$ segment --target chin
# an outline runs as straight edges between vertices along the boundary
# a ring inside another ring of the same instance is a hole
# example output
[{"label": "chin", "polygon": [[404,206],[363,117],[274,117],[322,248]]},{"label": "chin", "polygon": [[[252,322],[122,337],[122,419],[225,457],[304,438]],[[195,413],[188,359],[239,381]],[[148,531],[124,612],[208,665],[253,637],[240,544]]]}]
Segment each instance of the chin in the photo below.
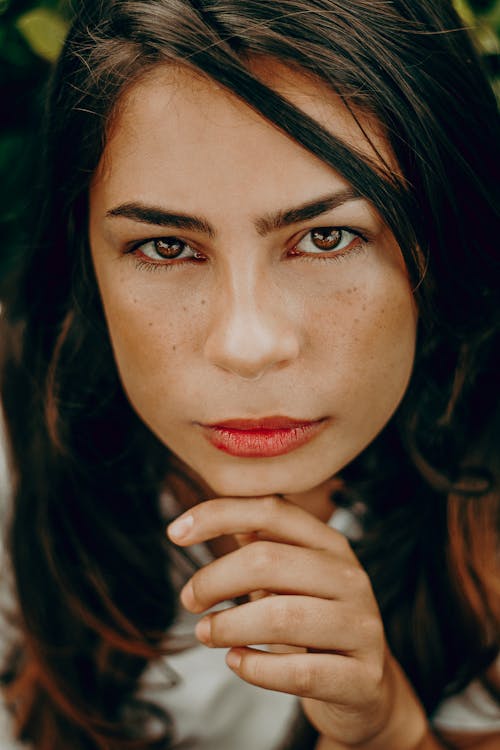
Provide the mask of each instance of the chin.
[{"label": "chin", "polygon": [[204,475],[203,479],[210,487],[216,496],[243,497],[257,497],[271,495],[285,495],[306,492],[317,486],[319,482],[309,475],[306,480],[299,474],[295,475],[289,471],[276,471],[276,468],[257,466],[237,467],[230,471],[215,472],[212,476]]}]

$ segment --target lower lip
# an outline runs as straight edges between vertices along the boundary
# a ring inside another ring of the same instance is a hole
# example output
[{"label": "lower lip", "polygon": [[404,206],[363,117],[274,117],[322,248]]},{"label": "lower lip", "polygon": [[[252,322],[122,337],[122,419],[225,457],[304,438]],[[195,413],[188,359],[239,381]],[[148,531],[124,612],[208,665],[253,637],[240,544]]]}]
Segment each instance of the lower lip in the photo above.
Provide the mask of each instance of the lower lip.
[{"label": "lower lip", "polygon": [[297,449],[312,440],[324,427],[326,420],[322,420],[296,425],[290,428],[270,429],[260,428],[252,430],[243,430],[219,426],[211,427],[204,427],[205,434],[211,444],[217,449],[234,456],[247,458],[256,457],[262,458],[283,455]]}]

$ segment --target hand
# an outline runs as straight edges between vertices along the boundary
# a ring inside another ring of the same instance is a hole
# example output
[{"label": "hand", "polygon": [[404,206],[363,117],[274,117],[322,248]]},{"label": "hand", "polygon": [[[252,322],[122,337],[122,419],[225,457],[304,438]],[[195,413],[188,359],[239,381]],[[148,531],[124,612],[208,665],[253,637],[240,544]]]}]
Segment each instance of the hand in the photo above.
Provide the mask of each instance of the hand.
[{"label": "hand", "polygon": [[[204,542],[222,535],[245,535],[246,545],[217,559],[195,573],[182,590],[181,602],[192,613],[201,613],[220,602],[264,590],[272,594],[204,617],[197,625],[196,633],[199,640],[209,647],[230,647],[226,662],[243,680],[262,687],[301,696],[308,717],[322,735],[347,747],[371,742],[373,738],[384,735],[393,718],[396,688],[394,662],[387,646],[380,614],[370,581],[344,536],[294,504],[274,496],[262,498],[224,498],[207,501],[192,508],[168,528],[172,541],[184,546]],[[301,648],[291,653],[272,653],[248,647],[248,644],[285,644]],[[175,534],[176,529],[179,521],[184,521],[184,535]]]}]

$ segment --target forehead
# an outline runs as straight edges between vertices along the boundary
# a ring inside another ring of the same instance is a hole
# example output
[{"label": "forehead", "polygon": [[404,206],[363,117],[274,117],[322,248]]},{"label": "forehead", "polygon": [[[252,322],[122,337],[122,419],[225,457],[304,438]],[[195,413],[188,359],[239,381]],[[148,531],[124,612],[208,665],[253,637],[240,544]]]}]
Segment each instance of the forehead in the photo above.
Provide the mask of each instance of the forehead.
[{"label": "forehead", "polygon": [[[94,180],[101,188],[120,193],[124,185],[133,181],[137,197],[155,199],[158,185],[175,186],[179,201],[193,201],[199,189],[205,193],[208,184],[214,194],[219,190],[250,192],[258,174],[259,190],[271,194],[286,189],[290,201],[294,199],[293,185],[305,179],[331,181],[334,170],[221,85],[207,76],[183,66],[164,64],[156,67],[137,82],[122,96],[113,118],[105,151]],[[255,58],[247,65],[258,78],[355,150],[380,162],[380,158],[396,167],[380,125],[372,118],[348,108],[341,98],[324,83],[305,73],[268,58]],[[338,183],[346,182],[337,174]]]}]

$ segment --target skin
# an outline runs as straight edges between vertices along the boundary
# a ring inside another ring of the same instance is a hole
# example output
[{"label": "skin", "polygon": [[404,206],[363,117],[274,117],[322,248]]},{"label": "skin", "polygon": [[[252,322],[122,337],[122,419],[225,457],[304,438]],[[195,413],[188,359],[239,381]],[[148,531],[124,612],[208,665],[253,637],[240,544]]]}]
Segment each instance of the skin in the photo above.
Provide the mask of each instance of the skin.
[{"label": "skin", "polygon": [[[413,364],[417,315],[401,252],[386,225],[367,201],[350,201],[337,209],[261,237],[253,220],[349,188],[346,180],[216,85],[185,71],[164,67],[135,86],[122,103],[90,194],[90,239],[92,255],[120,375],[132,405],[151,430],[218,495],[257,496],[279,492],[300,503],[300,495],[322,486],[371,441],[392,415],[406,390]],[[214,423],[233,418],[255,418],[276,415],[310,420],[328,418],[326,426],[314,441],[287,455],[270,458],[238,458],[214,449],[196,423]],[[341,137],[373,157],[373,150],[351,115],[333,95],[296,73],[284,72],[277,64],[275,73],[263,66],[268,82]],[[198,232],[144,224],[107,213],[123,203],[140,202],[206,218],[217,232],[215,239]],[[126,251],[131,243],[175,235],[194,248],[206,260],[159,267]],[[344,253],[328,257],[311,242],[310,230],[329,226],[354,227],[370,239],[367,243],[353,234],[343,236]],[[377,131],[364,121],[378,148],[384,148]],[[308,252],[292,255],[297,245]]]},{"label": "skin", "polygon": [[[162,66],[131,88],[120,103],[105,151],[91,187],[89,233],[92,256],[120,376],[129,400],[141,418],[190,471],[203,481],[215,498],[191,508],[167,533],[182,546],[229,536],[241,545],[196,573],[180,594],[185,608],[200,613],[226,598],[249,595],[247,603],[200,620],[197,637],[208,646],[229,647],[228,663],[245,681],[301,696],[308,716],[322,734],[321,747],[410,748],[429,732],[423,710],[388,649],[378,607],[369,580],[344,537],[324,524],[332,510],[327,497],[334,475],[370,443],[392,416],[407,389],[414,361],[417,313],[401,252],[383,220],[366,200],[351,200],[312,219],[302,221],[262,236],[255,220],[350,188],[342,177],[214,83],[185,70]],[[311,442],[285,455],[268,458],[237,458],[217,450],[207,441],[199,424],[280,414],[301,419],[326,418],[324,428]],[[380,129],[366,117],[359,118],[372,144],[338,98],[318,83],[273,61],[254,61],[253,68],[265,81],[352,146],[374,157],[374,147],[396,168]],[[214,237],[197,230],[152,225],[111,214],[118,206],[137,202],[205,218],[214,228]],[[166,265],[154,252],[153,238],[179,238],[190,260]],[[310,231],[326,227],[349,228],[338,251],[325,253],[312,243]],[[250,644],[287,644],[286,653],[264,653],[246,646]],[[254,597],[256,590],[276,595]]]}]

